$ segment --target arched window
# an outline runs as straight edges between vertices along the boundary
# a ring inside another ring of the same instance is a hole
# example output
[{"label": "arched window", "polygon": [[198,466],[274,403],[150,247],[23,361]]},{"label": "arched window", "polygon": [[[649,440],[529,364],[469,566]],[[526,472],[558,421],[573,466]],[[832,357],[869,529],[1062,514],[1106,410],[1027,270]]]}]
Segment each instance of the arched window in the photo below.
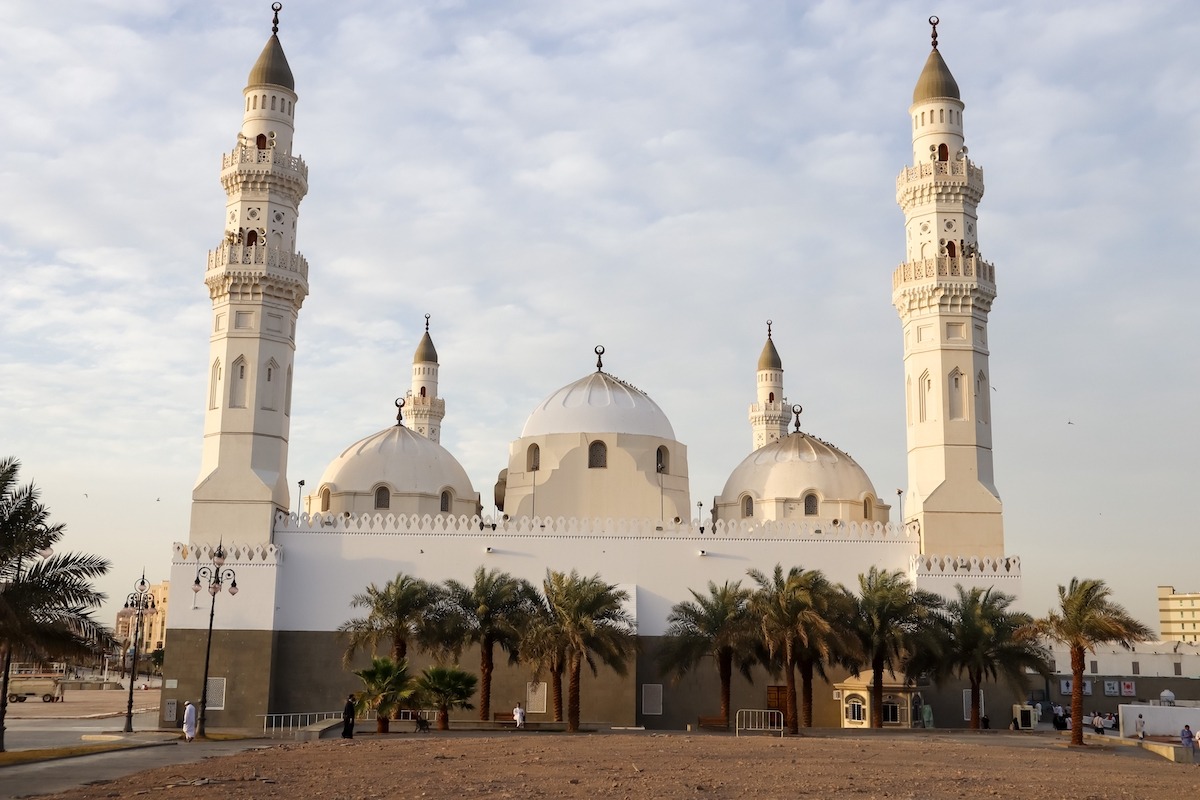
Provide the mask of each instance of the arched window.
[{"label": "arched window", "polygon": [[816,516],[819,512],[819,502],[818,498],[815,494],[809,493],[804,496],[804,512],[805,516]]},{"label": "arched window", "polygon": [[656,471],[661,474],[669,473],[669,451],[665,446],[661,446],[657,449],[656,460]]},{"label": "arched window", "polygon": [[247,232],[245,241],[247,247],[252,247],[258,245],[258,234],[257,230],[252,229]]},{"label": "arched window", "polygon": [[328,512],[330,507],[330,491],[327,487],[322,489],[320,496],[320,508],[321,512]]},{"label": "arched window", "polygon": [[540,447],[536,444],[531,444],[527,450],[527,472],[537,472],[540,468]]},{"label": "arched window", "polygon": [[440,502],[440,511],[443,513],[448,513],[451,509],[451,492],[447,490],[441,493]]},{"label": "arched window", "polygon": [[213,363],[210,378],[210,387],[209,408],[214,409],[218,408],[220,393],[221,365],[220,359],[216,359]]},{"label": "arched window", "polygon": [[590,443],[588,450],[588,467],[591,469],[607,467],[607,445],[602,441],[597,440]]},{"label": "arched window", "polygon": [[291,397],[292,389],[292,367],[289,365],[287,372],[285,389],[284,414],[290,416]]},{"label": "arched window", "polygon": [[261,133],[256,136],[256,143],[257,149],[262,150],[267,149],[267,136]]},{"label": "arched window", "polygon": [[949,398],[949,419],[954,420],[965,420],[965,382],[964,377],[959,369],[955,368],[948,377]]},{"label": "arched window", "polygon": [[951,241],[947,243],[946,248],[948,257],[952,259],[957,257],[957,247],[955,242]]},{"label": "arched window", "polygon": [[419,396],[423,398],[427,396],[427,389],[425,386],[421,386],[419,392]]},{"label": "arched window", "polygon": [[276,96],[272,95],[271,98],[271,110],[276,110],[277,98]]},{"label": "arched window", "polygon": [[990,422],[990,396],[988,392],[988,381],[984,371],[979,371],[976,382],[976,413],[978,421],[986,424]]},{"label": "arched window", "polygon": [[871,497],[867,496],[863,501],[863,514],[864,520],[871,521],[873,516],[873,502]]},{"label": "arched window", "polygon": [[232,366],[230,386],[230,407],[245,407],[247,398],[247,366],[245,360],[239,357]]},{"label": "arched window", "polygon": [[848,698],[846,705],[845,716],[847,721],[857,723],[863,723],[865,720],[865,708],[863,699],[857,695],[853,695]]},{"label": "arched window", "polygon": [[375,509],[390,509],[390,493],[387,486],[380,486],[375,491],[374,505]]},{"label": "arched window", "polygon": [[769,392],[768,398],[768,402],[771,403],[775,402],[775,397],[774,392]]},{"label": "arched window", "polygon": [[263,378],[265,382],[262,388],[262,409],[276,411],[278,407],[278,387],[279,383],[277,362],[272,358],[266,363],[263,373]]},{"label": "arched window", "polygon": [[932,400],[932,381],[928,372],[924,372],[918,382],[918,422],[926,422],[930,417],[930,409],[929,405]]},{"label": "arched window", "polygon": [[253,109],[257,110],[258,106],[258,97],[256,94],[252,99],[252,105]]},{"label": "arched window", "polygon": [[949,160],[948,148],[946,144],[942,144],[938,145],[938,160],[944,162]]},{"label": "arched window", "polygon": [[749,518],[754,516],[753,498],[747,494],[742,501],[742,514],[744,518]]}]

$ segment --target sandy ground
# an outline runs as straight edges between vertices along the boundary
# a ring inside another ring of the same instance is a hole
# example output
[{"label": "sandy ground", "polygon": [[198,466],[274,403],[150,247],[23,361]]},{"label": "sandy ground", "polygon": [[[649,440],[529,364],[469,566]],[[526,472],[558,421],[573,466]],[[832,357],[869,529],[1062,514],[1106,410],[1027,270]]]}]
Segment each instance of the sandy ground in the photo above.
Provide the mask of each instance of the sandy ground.
[{"label": "sandy ground", "polygon": [[542,733],[462,734],[396,734],[289,744],[145,772],[105,784],[79,788],[53,797],[73,800],[147,795],[182,800],[193,798],[466,798],[778,798],[850,796],[868,798],[1067,798],[1081,800],[1194,796],[1200,781],[1200,767],[1175,764],[1133,748],[1113,745],[1071,749],[1052,736],[997,733],[982,735],[950,731],[741,739],[724,735],[624,733],[566,735]]}]

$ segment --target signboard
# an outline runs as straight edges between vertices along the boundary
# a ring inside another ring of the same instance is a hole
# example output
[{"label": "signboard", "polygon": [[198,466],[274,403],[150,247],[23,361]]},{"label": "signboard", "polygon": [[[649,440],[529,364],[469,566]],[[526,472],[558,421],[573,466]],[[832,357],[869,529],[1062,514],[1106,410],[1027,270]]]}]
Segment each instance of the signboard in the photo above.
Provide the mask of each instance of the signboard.
[{"label": "signboard", "polygon": [[[1060,693],[1065,696],[1071,695],[1072,691],[1072,679],[1060,679]],[[1084,680],[1081,693],[1085,696],[1092,696],[1092,680]]]},{"label": "signboard", "polygon": [[1106,680],[1104,683],[1104,696],[1118,696],[1120,687],[1118,681]]},{"label": "signboard", "polygon": [[1126,697],[1136,697],[1135,681],[1122,681],[1121,683],[1120,690],[1121,696]]}]

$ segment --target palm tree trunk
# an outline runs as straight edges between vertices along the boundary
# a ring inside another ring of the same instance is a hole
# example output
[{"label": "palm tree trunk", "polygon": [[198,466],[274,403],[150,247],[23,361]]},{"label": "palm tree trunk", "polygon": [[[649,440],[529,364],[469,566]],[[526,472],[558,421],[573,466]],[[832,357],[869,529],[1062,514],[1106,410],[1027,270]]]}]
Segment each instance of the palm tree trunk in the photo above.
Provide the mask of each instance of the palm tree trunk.
[{"label": "palm tree trunk", "polygon": [[481,642],[480,685],[480,696],[479,719],[486,722],[491,718],[490,703],[492,676],[494,667],[493,654],[494,644],[490,638],[486,638]]},{"label": "palm tree trunk", "polygon": [[871,692],[871,728],[883,728],[882,700],[883,696],[883,674],[884,664],[881,656],[872,659],[873,678]]},{"label": "palm tree trunk", "polygon": [[813,724],[813,692],[814,666],[812,662],[805,660],[799,664],[801,681],[801,725],[806,728],[811,728]]},{"label": "palm tree trunk", "polygon": [[563,676],[561,666],[556,666],[551,672],[551,688],[553,696],[553,701],[554,721],[558,722],[562,722],[564,718],[563,713]]},{"label": "palm tree trunk", "polygon": [[397,663],[406,658],[407,650],[407,643],[405,639],[401,638],[398,638],[393,641],[392,654],[392,660]]},{"label": "palm tree trunk", "polygon": [[444,731],[449,730],[449,710],[448,706],[439,706],[437,714],[437,724],[438,730]]},{"label": "palm tree trunk", "polygon": [[971,704],[969,728],[972,730],[979,730],[981,714],[980,704],[981,696],[980,692],[981,682],[981,676],[973,672],[970,675],[970,700]]},{"label": "palm tree trunk", "polygon": [[728,728],[729,722],[732,664],[732,651],[726,647],[720,651],[718,665],[721,685],[720,712],[726,728]]},{"label": "palm tree trunk", "polygon": [[579,728],[580,716],[580,688],[581,666],[582,659],[580,654],[572,652],[569,658],[569,672],[567,726],[568,732],[577,732]]},{"label": "palm tree trunk", "polygon": [[6,752],[4,737],[5,723],[8,706],[8,699],[12,652],[10,647],[6,645],[4,651],[2,673],[2,680],[0,680],[0,715],[0,753]]},{"label": "palm tree trunk", "polygon": [[388,734],[390,729],[389,724],[389,717],[385,714],[380,714],[377,709],[376,728],[376,732],[379,734]]},{"label": "palm tree trunk", "polygon": [[785,723],[789,732],[793,735],[798,735],[797,696],[795,674],[795,662],[789,659],[785,665],[786,698]]},{"label": "palm tree trunk", "polygon": [[1071,713],[1071,741],[1072,745],[1082,746],[1084,722],[1083,717],[1083,679],[1085,651],[1083,647],[1074,645],[1070,647],[1072,678]]}]

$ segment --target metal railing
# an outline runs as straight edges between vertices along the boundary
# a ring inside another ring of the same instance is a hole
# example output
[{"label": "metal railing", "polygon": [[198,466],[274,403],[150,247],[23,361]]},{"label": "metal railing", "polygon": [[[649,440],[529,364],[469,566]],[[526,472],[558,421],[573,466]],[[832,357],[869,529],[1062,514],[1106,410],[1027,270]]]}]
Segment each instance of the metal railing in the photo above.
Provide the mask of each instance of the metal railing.
[{"label": "metal railing", "polygon": [[[328,712],[304,712],[282,713],[259,715],[264,719],[263,728],[264,735],[274,738],[294,737],[298,732],[314,724],[332,720],[341,721],[342,711],[330,711]],[[436,721],[437,710],[433,709],[399,710],[392,718],[393,721],[411,721],[418,717],[430,722]],[[356,723],[376,721],[376,714],[373,709],[356,716]]]},{"label": "metal railing", "polygon": [[766,709],[738,709],[736,716],[736,726],[735,735],[740,736],[742,731],[778,733],[781,738],[784,734],[784,723],[782,711]]}]

